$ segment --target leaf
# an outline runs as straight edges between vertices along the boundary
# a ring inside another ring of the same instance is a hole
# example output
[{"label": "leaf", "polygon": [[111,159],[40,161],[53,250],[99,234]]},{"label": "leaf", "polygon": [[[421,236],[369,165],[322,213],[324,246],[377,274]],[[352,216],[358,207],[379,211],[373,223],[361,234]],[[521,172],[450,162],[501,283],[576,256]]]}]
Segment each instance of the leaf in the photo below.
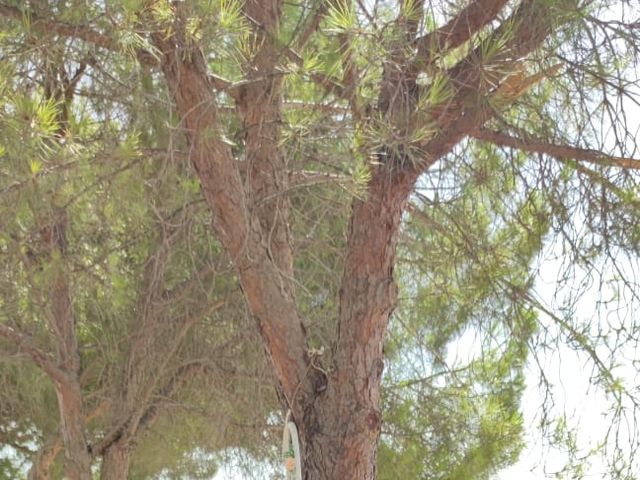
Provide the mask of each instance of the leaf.
[{"label": "leaf", "polygon": [[332,3],[326,19],[327,25],[326,31],[336,33],[343,33],[352,29],[357,23],[357,18],[355,10],[353,7],[352,2],[345,0],[339,0],[336,2]]},{"label": "leaf", "polygon": [[29,161],[29,165],[30,171],[34,176],[38,174],[42,169],[42,165],[43,165],[42,161],[35,159],[30,159]]},{"label": "leaf", "polygon": [[244,26],[246,27],[246,21],[242,13],[242,1],[238,0],[220,0],[218,18],[218,23],[221,28],[227,30],[238,30],[239,27]]},{"label": "leaf", "polygon": [[121,158],[126,159],[133,159],[138,158],[142,155],[140,147],[140,135],[138,131],[128,135],[124,140],[119,146],[117,150],[117,155]]}]

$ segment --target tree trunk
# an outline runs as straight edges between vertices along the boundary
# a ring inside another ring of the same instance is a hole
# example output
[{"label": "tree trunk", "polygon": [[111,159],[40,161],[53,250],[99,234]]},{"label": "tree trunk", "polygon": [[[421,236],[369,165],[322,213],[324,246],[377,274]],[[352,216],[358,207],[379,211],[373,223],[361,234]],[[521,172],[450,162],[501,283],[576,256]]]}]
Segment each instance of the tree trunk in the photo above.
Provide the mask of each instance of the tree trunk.
[{"label": "tree trunk", "polygon": [[80,368],[80,360],[75,333],[75,318],[73,308],[71,288],[62,261],[66,251],[66,212],[62,209],[55,209],[50,219],[50,223],[41,226],[41,235],[51,254],[52,276],[49,297],[51,308],[49,323],[56,340],[58,362],[64,373],[62,377],[53,379],[58,400],[61,425],[61,432],[65,454],[65,473],[70,480],[91,480],[91,458],[86,437],[82,393],[79,380]]},{"label": "tree trunk", "polygon": [[[515,67],[517,60],[537,47],[549,33],[549,2],[523,0],[513,14],[514,21],[496,29],[493,40],[500,41],[506,36],[505,28],[516,29],[501,55],[492,60],[501,68],[479,68],[476,58],[482,58],[482,46],[447,72],[455,92],[454,100],[446,103],[447,117],[430,112],[439,121],[437,133],[412,145],[409,139],[421,125],[414,113],[417,89],[409,58],[391,62],[396,69],[398,64],[409,63],[399,77],[387,68],[378,108],[407,139],[406,152],[391,147],[370,164],[371,176],[365,199],[354,199],[350,221],[339,306],[338,334],[333,345],[332,370],[327,374],[315,361],[307,347],[307,334],[296,306],[288,228],[286,164],[280,150],[280,84],[275,77],[279,46],[273,43],[282,2],[278,0],[245,2],[246,15],[259,27],[255,31],[257,49],[246,77],[253,80],[229,93],[236,102],[246,135],[244,144],[248,170],[247,178],[243,179],[228,144],[216,132],[222,131],[205,56],[184,33],[183,19],[178,11],[171,38],[156,34],[153,39],[162,55],[162,71],[175,101],[190,148],[190,159],[200,180],[218,238],[233,262],[251,313],[255,317],[273,365],[284,407],[291,410],[300,434],[304,479],[309,480],[375,480],[377,448],[381,425],[380,388],[383,365],[382,348],[387,325],[396,300],[396,288],[393,278],[398,231],[407,199],[420,174],[491,117],[493,110],[485,108],[490,90]],[[440,33],[462,43],[468,31],[452,27],[452,31]],[[466,22],[472,30],[481,28],[488,20],[484,17]],[[414,37],[417,22],[408,22],[407,37]],[[492,0],[489,7],[498,12],[505,2]],[[496,78],[486,76],[491,71]]]},{"label": "tree trunk", "polygon": [[123,480],[127,479],[130,465],[130,448],[126,445],[116,442],[107,448],[104,453],[102,458],[101,473],[100,480]]},{"label": "tree trunk", "polygon": [[[303,480],[333,480],[337,479],[350,480],[376,480],[376,468],[377,448],[380,431],[381,419],[377,402],[364,402],[345,394],[349,389],[342,391],[335,389],[333,393],[321,398],[316,404],[307,410],[303,423],[299,427],[302,450],[302,460]],[[370,389],[379,392],[380,383],[378,382]]]},{"label": "tree trunk", "polygon": [[[396,288],[393,277],[398,232],[403,210],[414,181],[414,175],[407,169],[398,166],[394,170],[379,168],[372,177],[366,200],[354,199],[348,238],[348,250],[340,295],[339,330],[334,355],[334,368],[328,379],[325,390],[304,405],[302,415],[296,418],[301,438],[303,471],[305,480],[327,480],[332,479],[375,480],[377,449],[381,426],[381,382],[383,367],[383,342],[389,319],[396,302]],[[391,159],[395,165],[402,165],[399,159]]]},{"label": "tree trunk", "polygon": [[65,473],[69,480],[92,480],[91,467],[91,457],[87,445],[83,412],[83,406],[79,382],[70,379],[65,385],[56,385],[61,424],[61,429],[64,447],[65,461]]},{"label": "tree trunk", "polygon": [[56,434],[44,444],[35,456],[28,474],[28,480],[51,480],[51,469],[56,457],[62,448],[62,444],[60,436]]},{"label": "tree trunk", "polygon": [[[393,274],[398,229],[404,204],[416,177],[415,172],[408,172],[400,162],[377,168],[368,192],[368,200],[355,200],[349,232],[349,244],[340,302],[339,334],[336,346],[335,371],[327,378],[314,365],[306,346],[306,333],[299,317],[289,283],[292,275],[289,258],[278,250],[286,250],[286,233],[273,242],[273,228],[265,231],[267,212],[248,212],[244,187],[228,147],[215,137],[200,133],[217,130],[215,102],[210,93],[202,57],[198,51],[176,52],[174,46],[158,37],[157,43],[165,55],[163,70],[180,112],[191,148],[191,159],[202,184],[205,197],[212,211],[219,239],[234,261],[250,310],[255,317],[273,362],[280,389],[300,431],[305,479],[375,479],[377,446],[381,425],[380,402],[380,385],[382,370],[382,346],[389,317],[395,304],[396,291]],[[263,162],[257,146],[270,140],[263,137],[253,150],[254,174],[266,182],[253,182],[253,193],[263,187],[279,192],[278,184],[265,180],[269,175],[254,169],[267,163],[273,168],[274,158]],[[263,116],[278,116],[267,111],[257,112],[249,108],[244,112],[245,120]],[[253,131],[248,129],[248,146]]]}]

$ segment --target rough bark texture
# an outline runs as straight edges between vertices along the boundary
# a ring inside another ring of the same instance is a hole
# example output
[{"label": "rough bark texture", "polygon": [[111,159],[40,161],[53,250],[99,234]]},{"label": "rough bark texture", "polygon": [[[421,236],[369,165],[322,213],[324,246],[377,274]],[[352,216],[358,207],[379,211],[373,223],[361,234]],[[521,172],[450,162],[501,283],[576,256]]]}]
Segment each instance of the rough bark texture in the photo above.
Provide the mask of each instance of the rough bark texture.
[{"label": "rough bark texture", "polygon": [[176,353],[183,344],[188,333],[197,321],[207,317],[226,304],[224,300],[205,306],[200,310],[173,322],[177,326],[169,342],[157,342],[161,325],[166,318],[166,312],[157,306],[164,292],[165,283],[156,277],[166,268],[169,248],[164,243],[147,262],[139,302],[139,314],[136,318],[127,360],[123,369],[122,378],[111,394],[110,429],[92,449],[93,455],[102,457],[102,478],[126,478],[131,458],[142,435],[154,424],[169,399],[173,399],[185,381],[204,369],[200,361],[185,364],[173,371],[169,368]]},{"label": "rough bark texture", "polygon": [[70,285],[64,267],[57,258],[62,258],[66,250],[66,212],[55,209],[49,222],[41,226],[42,238],[50,253],[52,265],[52,274],[49,298],[51,309],[49,323],[56,339],[58,363],[65,377],[53,379],[58,401],[65,460],[65,473],[70,480],[91,480],[91,460],[85,431],[84,410],[81,387],[79,379],[80,367],[80,360],[75,332],[75,322]]},{"label": "rough bark texture", "polygon": [[[60,434],[64,448],[64,467],[67,478],[71,480],[91,480],[91,455],[89,451],[85,429],[84,407],[80,382],[80,360],[75,330],[75,321],[71,296],[71,290],[63,261],[66,248],[66,216],[63,210],[54,210],[49,218],[40,220],[40,231],[42,243],[46,249],[51,273],[48,296],[47,320],[54,337],[57,349],[55,359],[41,351],[30,338],[9,327],[0,325],[0,335],[12,341],[20,348],[27,352],[36,365],[46,373],[53,383],[58,401],[58,410],[60,417]],[[55,438],[50,445],[46,445],[37,456],[29,477],[47,479],[50,467],[60,448],[59,441]]]},{"label": "rough bark texture", "polygon": [[[220,136],[215,101],[202,52],[184,37],[179,21],[175,26],[173,39],[155,38],[156,44],[163,53],[162,67],[190,145],[191,158],[213,216],[217,236],[233,260],[250,309],[263,336],[287,408],[291,409],[301,436],[305,480],[351,479],[372,480],[376,478],[376,456],[381,424],[380,387],[383,364],[382,348],[387,325],[397,297],[393,277],[398,231],[407,199],[419,175],[471,132],[479,128],[492,114],[482,100],[500,80],[512,72],[518,59],[539,46],[549,32],[548,7],[532,0],[525,0],[513,14],[516,26],[509,46],[488,65],[482,65],[480,50],[475,51],[449,71],[456,99],[443,107],[448,113],[440,116],[439,134],[421,145],[425,157],[420,163],[399,154],[382,155],[374,167],[366,198],[354,200],[349,226],[338,322],[339,331],[333,351],[334,368],[327,378],[318,370],[307,350],[307,335],[297,312],[292,285],[292,258],[287,221],[288,207],[283,197],[287,187],[286,167],[280,149],[280,82],[276,70],[279,54],[273,39],[281,6],[279,2],[245,2],[245,12],[254,24],[257,48],[247,77],[250,81],[238,91],[236,106],[244,125],[247,177],[244,182],[229,147]],[[414,123],[416,67],[401,50],[386,64],[377,108],[400,132],[408,133],[421,126]],[[442,36],[445,45],[454,40],[462,42],[487,23],[504,4],[500,1],[474,2],[475,10],[486,4],[492,13],[477,20],[471,19],[467,8]],[[408,38],[415,34],[416,24],[410,20],[405,22]],[[487,81],[487,71],[497,72]],[[494,34],[499,39],[502,33],[499,27]]]},{"label": "rough bark texture", "polygon": [[382,347],[389,318],[396,302],[396,287],[393,276],[398,230],[405,205],[413,184],[413,177],[403,167],[391,172],[383,165],[374,175],[370,184],[367,200],[354,200],[348,235],[348,249],[340,297],[339,330],[335,354],[335,369],[325,394],[317,398],[315,403],[308,405],[301,430],[304,448],[305,479],[374,479],[376,475],[377,446],[381,428],[380,390],[383,361]]},{"label": "rough bark texture", "polygon": [[126,443],[116,442],[106,449],[103,455],[100,476],[100,480],[120,480],[127,479],[129,470],[131,452],[129,447]]},{"label": "rough bark texture", "polygon": [[495,17],[509,1],[507,0],[473,0],[457,15],[445,25],[418,39],[417,57],[418,62],[430,63],[435,54],[458,47],[468,40],[483,27],[495,19]]},{"label": "rough bark texture", "polygon": [[634,170],[640,169],[640,162],[635,158],[606,155],[599,151],[590,149],[578,148],[573,146],[554,143],[542,139],[529,136],[518,138],[503,132],[486,129],[483,128],[473,134],[475,138],[490,142],[496,145],[516,148],[523,151],[544,154],[554,157],[575,159],[573,160],[603,165],[611,165]]},{"label": "rough bark texture", "polygon": [[[229,147],[218,134],[219,129],[215,99],[207,75],[205,62],[201,52],[192,45],[188,45],[178,35],[171,43],[157,36],[156,43],[164,55],[162,66],[165,77],[176,102],[191,149],[191,160],[200,180],[206,200],[212,212],[216,234],[233,261],[251,312],[256,320],[275,368],[276,378],[280,381],[283,394],[294,411],[300,409],[293,404],[306,395],[305,373],[307,369],[306,337],[302,323],[298,315],[287,274],[287,252],[275,253],[278,247],[285,247],[285,225],[281,225],[278,236],[282,241],[274,243],[272,231],[263,229],[265,218],[255,214],[249,209],[249,200],[262,197],[248,187],[249,195],[245,190],[237,164],[232,155]],[[287,177],[269,179],[271,165],[262,163],[257,156],[252,172],[260,177],[252,187],[264,186],[268,190],[280,181],[285,182]]]},{"label": "rough bark texture", "polygon": [[65,474],[71,480],[91,480],[91,457],[88,448],[82,411],[83,407],[80,385],[77,381],[70,381],[68,385],[56,385],[56,390],[60,414],[63,443],[65,447]]}]

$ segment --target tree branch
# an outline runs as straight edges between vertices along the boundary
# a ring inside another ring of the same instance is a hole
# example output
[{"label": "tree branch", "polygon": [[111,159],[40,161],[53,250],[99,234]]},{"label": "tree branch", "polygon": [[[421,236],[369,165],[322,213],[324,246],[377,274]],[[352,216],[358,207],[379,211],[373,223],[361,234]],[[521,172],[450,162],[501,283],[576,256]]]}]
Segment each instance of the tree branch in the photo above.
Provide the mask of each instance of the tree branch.
[{"label": "tree branch", "polygon": [[201,311],[183,318],[180,323],[180,327],[176,333],[163,358],[159,365],[156,365],[155,373],[152,379],[143,391],[139,403],[143,405],[127,424],[128,430],[127,435],[132,436],[139,430],[139,423],[144,416],[145,407],[151,403],[150,400],[162,375],[164,374],[168,364],[174,358],[177,351],[183,344],[185,338],[195,323],[211,315],[228,303],[226,299],[217,302],[206,307]]},{"label": "tree branch", "polygon": [[55,383],[66,384],[69,380],[66,373],[59,368],[53,359],[38,348],[34,343],[31,338],[18,332],[11,327],[4,325],[0,325],[0,336],[5,338],[15,344],[19,350],[24,351],[40,369],[42,369]]},{"label": "tree branch", "polygon": [[288,189],[288,178],[285,159],[280,148],[281,134],[282,75],[274,75],[282,54],[281,48],[276,39],[278,31],[283,0],[248,0],[243,3],[244,14],[254,22],[253,34],[259,47],[255,53],[251,66],[245,69],[245,77],[249,80],[254,80],[241,88],[237,108],[243,123],[246,164],[248,168],[246,178],[247,183],[250,187],[249,204],[259,221],[268,243],[270,254],[278,268],[290,279],[293,275],[293,261],[288,223],[289,207],[286,197],[280,194]]},{"label": "tree branch", "polygon": [[[258,216],[251,213],[237,162],[233,158],[229,145],[222,139],[215,96],[211,90],[206,61],[198,46],[179,37],[180,29],[175,27],[172,39],[160,34],[154,35],[154,41],[162,53],[162,68],[169,90],[173,96],[190,148],[190,159],[198,175],[206,201],[212,213],[214,228],[221,243],[231,258],[240,280],[245,297],[264,339],[284,394],[293,405],[296,392],[310,392],[310,383],[306,378],[308,359],[306,351],[306,333],[299,317],[289,283],[290,279],[283,275],[282,259],[276,260],[272,254],[269,230],[265,232]],[[288,174],[275,169],[279,178]],[[258,96],[256,100],[264,102],[269,99]],[[267,162],[265,174],[271,168]]]},{"label": "tree branch", "polygon": [[[504,47],[489,60],[484,61],[483,46],[478,47],[448,72],[454,91],[449,102],[434,107],[432,117],[437,118],[438,133],[433,137],[416,145],[426,158],[423,162],[416,162],[413,167],[418,175],[449,151],[465,137],[478,129],[495,114],[488,102],[491,95],[504,96],[517,95],[537,81],[545,77],[549,72],[553,73],[558,66],[553,67],[545,72],[529,77],[522,76],[520,59],[534,51],[540,46],[551,32],[551,27],[561,14],[551,3],[534,0],[523,0],[507,21],[494,31],[488,42],[500,42],[509,31],[509,38]],[[506,78],[506,87],[502,89],[495,86]],[[435,112],[442,112],[436,117]]]},{"label": "tree branch", "polygon": [[[93,455],[101,455],[116,442],[129,442],[137,438],[153,425],[166,401],[172,398],[189,376],[201,371],[210,370],[214,364],[206,360],[193,360],[179,366],[162,387],[155,392],[153,402],[147,398],[141,402],[141,407],[138,412],[129,416],[113,428],[97,443],[91,449]],[[243,333],[241,332],[224,343],[214,348],[212,356],[223,351],[232,345],[236,345]]]},{"label": "tree branch", "polygon": [[[49,480],[51,475],[50,471],[57,456],[62,449],[63,445],[61,433],[58,431],[49,437],[36,453],[27,477],[28,480]],[[102,414],[108,405],[108,401],[105,400],[100,403],[85,416],[85,424]]]},{"label": "tree branch", "polygon": [[50,480],[51,476],[51,469],[56,457],[62,449],[63,446],[62,437],[59,432],[57,432],[49,438],[39,449],[32,460],[32,465],[28,473],[27,480]]},{"label": "tree branch", "polygon": [[500,146],[519,149],[527,152],[544,154],[552,157],[565,158],[592,163],[600,165],[611,166],[627,169],[640,169],[640,159],[608,155],[600,151],[591,149],[587,149],[549,142],[543,139],[530,136],[524,138],[520,137],[515,137],[505,133],[485,128],[481,128],[470,135],[474,138]]},{"label": "tree branch", "polygon": [[400,34],[389,46],[389,52],[383,63],[383,71],[378,96],[377,107],[380,112],[385,115],[398,127],[400,132],[405,133],[407,119],[415,108],[417,97],[416,81],[418,70],[414,62],[410,60],[410,52],[406,47],[406,42],[412,42],[418,29],[424,6],[424,0],[415,0],[409,3],[401,2],[400,12],[394,22],[395,27],[399,29]]},{"label": "tree branch", "polygon": [[[54,18],[44,18],[29,10],[24,10],[0,3],[0,14],[8,18],[22,22],[27,20],[29,27],[41,33],[52,33],[64,37],[75,38],[112,52],[122,53],[124,49],[117,39],[111,36],[84,25],[71,24]],[[160,65],[157,55],[150,51],[138,47],[135,51],[138,61],[143,64],[156,67]],[[226,90],[232,98],[235,98],[234,87],[230,81],[211,73],[208,79],[217,90]]]},{"label": "tree branch", "polygon": [[[539,47],[551,31],[553,10],[549,3],[536,0],[523,0],[508,22],[494,31],[488,41],[503,42],[506,29],[510,34],[503,48],[490,59],[486,59],[480,46],[449,71],[454,91],[450,108],[451,117],[439,121],[436,135],[418,146],[426,158],[424,162],[412,162],[397,153],[387,153],[384,161],[373,167],[366,199],[355,199],[349,225],[344,272],[339,304],[338,337],[335,354],[336,364],[335,381],[329,384],[328,397],[347,397],[360,407],[356,413],[348,403],[337,408],[344,409],[338,417],[363,415],[357,419],[374,439],[380,432],[379,393],[375,386],[379,384],[383,367],[382,346],[387,325],[396,300],[396,288],[393,277],[399,226],[411,191],[421,173],[450,150],[465,137],[485,123],[494,113],[486,104],[486,97],[496,85],[485,81],[491,68],[498,70],[498,79],[502,79],[514,69],[521,58]],[[396,112],[392,99],[396,92],[391,87],[399,83],[390,72],[382,81],[379,109],[399,121],[407,118],[406,111]],[[400,78],[410,86],[412,78]]]},{"label": "tree branch", "polygon": [[312,35],[316,32],[322,20],[327,13],[330,1],[321,1],[319,6],[315,10],[299,35],[296,36],[295,43],[295,47],[298,51],[304,49]]},{"label": "tree branch", "polygon": [[53,33],[65,37],[76,38],[92,44],[110,51],[121,51],[117,41],[113,38],[100,32],[94,30],[86,26],[67,23],[56,19],[49,19],[41,17],[30,10],[23,10],[16,7],[6,5],[0,3],[0,13],[7,18],[11,18],[22,22],[26,21],[31,28],[43,33]]},{"label": "tree branch", "polygon": [[490,23],[508,2],[508,0],[473,0],[445,25],[431,32],[417,40],[418,48],[417,62],[430,63],[436,55],[458,47],[467,41],[484,26]]},{"label": "tree branch", "polygon": [[140,416],[140,418],[132,435],[138,436],[153,425],[166,401],[172,398],[183,384],[192,376],[202,370],[206,369],[206,365],[202,362],[195,361],[184,365],[178,368],[176,372],[171,376],[166,384],[161,388],[157,394],[158,399],[150,403]]}]

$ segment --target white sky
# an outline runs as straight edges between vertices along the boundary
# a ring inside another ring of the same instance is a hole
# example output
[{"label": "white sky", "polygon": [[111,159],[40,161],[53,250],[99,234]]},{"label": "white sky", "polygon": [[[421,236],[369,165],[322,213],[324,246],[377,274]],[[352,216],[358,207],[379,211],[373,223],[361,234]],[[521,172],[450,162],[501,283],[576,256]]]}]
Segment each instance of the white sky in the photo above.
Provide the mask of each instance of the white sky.
[{"label": "white sky", "polygon": [[[570,427],[576,427],[577,444],[585,454],[603,440],[610,423],[605,414],[611,406],[611,401],[600,388],[593,387],[590,382],[592,366],[585,354],[578,354],[567,346],[562,346],[557,350],[546,354],[541,360],[545,368],[545,374],[555,386],[557,407],[551,413],[567,414]],[[527,379],[527,388],[523,397],[522,408],[528,433],[527,446],[517,464],[499,474],[496,478],[500,480],[510,480],[515,478],[523,480],[541,480],[561,470],[567,457],[557,450],[543,448],[537,427],[543,398],[537,384],[537,372],[530,369]],[[626,303],[625,296],[605,310],[598,306],[598,300],[613,297],[614,282],[602,289],[596,281],[582,296],[576,305],[575,316],[579,321],[595,320],[594,325],[605,325],[620,322],[628,325],[639,322],[633,304]],[[536,296],[540,299],[557,299],[556,284],[560,266],[558,261],[548,261],[543,264],[536,287]],[[638,372],[630,360],[637,357],[637,344],[624,351],[618,349],[615,353],[618,363],[614,375],[622,379],[627,387],[631,389],[638,384]],[[593,456],[584,472],[584,477],[596,479],[609,477],[600,458]],[[632,278],[637,269],[629,262],[621,267]],[[613,277],[614,271],[605,271],[603,275]],[[578,275],[576,282],[582,281]],[[547,306],[554,302],[546,301]],[[541,314],[544,323],[545,314]]]}]

